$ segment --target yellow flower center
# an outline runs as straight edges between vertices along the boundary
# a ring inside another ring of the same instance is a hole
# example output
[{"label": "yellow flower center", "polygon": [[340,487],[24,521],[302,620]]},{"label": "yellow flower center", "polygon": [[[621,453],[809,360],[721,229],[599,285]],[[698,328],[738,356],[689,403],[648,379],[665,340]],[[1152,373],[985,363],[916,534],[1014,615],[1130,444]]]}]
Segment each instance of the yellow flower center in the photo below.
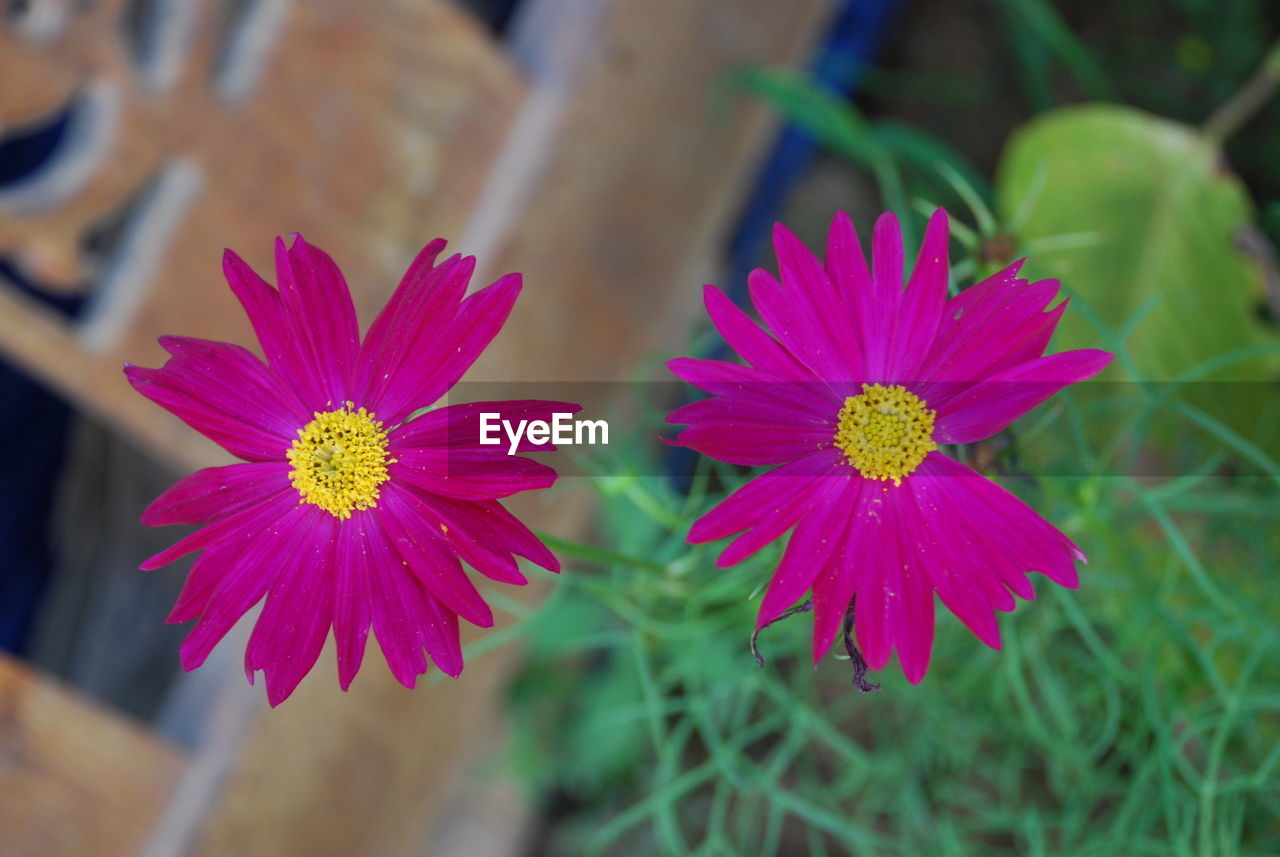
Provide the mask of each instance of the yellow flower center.
[{"label": "yellow flower center", "polygon": [[935,414],[920,398],[899,385],[862,384],[862,394],[848,397],[839,413],[835,442],[850,462],[866,478],[893,481],[895,485],[912,472],[937,445],[932,439]]},{"label": "yellow flower center", "polygon": [[388,440],[382,424],[362,407],[355,411],[353,402],[347,402],[344,408],[326,412],[316,412],[312,421],[300,429],[287,454],[293,468],[289,478],[304,500],[318,506],[341,519],[349,518],[353,510],[363,510],[376,506],[381,486],[388,478],[387,465],[395,460],[388,457]]}]

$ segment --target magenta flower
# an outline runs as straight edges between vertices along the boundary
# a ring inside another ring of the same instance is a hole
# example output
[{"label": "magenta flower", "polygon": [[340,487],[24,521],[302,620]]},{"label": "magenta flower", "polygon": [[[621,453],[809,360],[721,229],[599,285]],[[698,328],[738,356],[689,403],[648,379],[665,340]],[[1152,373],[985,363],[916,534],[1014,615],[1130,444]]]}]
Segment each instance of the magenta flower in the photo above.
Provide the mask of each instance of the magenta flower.
[{"label": "magenta flower", "polygon": [[[358,671],[371,627],[394,676],[408,688],[428,669],[427,655],[443,672],[456,677],[463,667],[458,618],[489,627],[494,617],[459,560],[495,581],[524,584],[515,555],[557,572],[558,560],[498,499],[553,484],[556,471],[528,458],[508,456],[506,446],[479,446],[479,413],[499,413],[508,419],[549,419],[554,412],[577,412],[577,405],[546,401],[489,402],[442,407],[407,422],[408,416],[446,394],[498,332],[521,290],[521,275],[512,274],[464,299],[475,259],[456,256],[435,264],[446,243],[438,239],[423,249],[361,342],[354,306],[342,274],[329,256],[296,237],[291,248],[276,239],[277,292],[230,250],[224,256],[224,274],[251,320],[267,363],[238,345],[180,337],[159,340],[172,357],[159,370],[126,365],[125,374],[136,389],[246,462],[200,470],[169,489],[143,512],[146,525],[204,524],[203,528],[142,563],[149,570],[201,550],[168,621],[199,620],[180,649],[183,668],[194,670],[245,612],[266,598],[244,655],[247,675],[262,669],[272,706],[286,699],[315,662],[332,626],[341,686],[345,691]],[[519,450],[552,449],[525,444]]]},{"label": "magenta flower", "polygon": [[1020,262],[948,300],[948,221],[941,209],[931,218],[917,262],[904,289],[903,239],[896,218],[886,213],[875,225],[872,250],[874,270],[868,267],[848,216],[837,214],[829,235],[825,267],[780,224],[773,235],[782,281],[759,269],[749,277],[750,296],[768,332],[763,331],[717,289],[705,286],[707,312],[724,339],[749,365],[683,357],[668,364],[675,374],[714,396],[676,409],[667,421],[685,425],[676,442],[714,458],[738,465],[781,465],[748,483],[695,523],[687,539],[698,544],[741,533],[718,557],[721,568],[736,564],[795,527],[760,607],[757,630],[778,618],[808,591],[812,593],[814,662],[825,654],[843,628],[850,654],[881,670],[896,649],[907,679],[917,684],[928,669],[934,633],[934,593],[980,640],[997,649],[1001,639],[993,610],[1012,611],[1015,594],[1030,601],[1035,591],[1025,575],[1034,569],[1067,588],[1079,585],[1074,563],[1086,561],[1081,549],[1009,492],[938,451],[938,444],[970,443],[992,436],[1065,386],[1098,374],[1112,356],[1092,349],[1042,356],[1066,304],[1046,310],[1060,288],[1056,281],[1027,282],[1016,277]]}]

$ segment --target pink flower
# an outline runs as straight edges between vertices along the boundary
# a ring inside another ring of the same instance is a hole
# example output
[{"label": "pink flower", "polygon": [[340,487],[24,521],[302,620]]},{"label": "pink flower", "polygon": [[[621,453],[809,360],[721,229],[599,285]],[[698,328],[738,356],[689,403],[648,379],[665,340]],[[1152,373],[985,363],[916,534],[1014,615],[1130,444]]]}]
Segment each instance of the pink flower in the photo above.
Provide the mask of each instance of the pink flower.
[{"label": "pink flower", "polygon": [[479,446],[479,413],[492,412],[509,419],[548,419],[554,412],[577,412],[578,406],[550,401],[489,402],[442,407],[406,422],[412,413],[434,402],[452,387],[502,327],[522,286],[515,273],[464,299],[475,259],[456,256],[435,264],[446,243],[438,239],[423,249],[362,341],[351,297],[336,263],[298,236],[290,249],[278,238],[275,247],[278,292],[230,250],[224,255],[224,272],[256,331],[267,363],[239,345],[180,337],[159,340],[172,357],[159,370],[126,365],[125,374],[136,389],[246,462],[201,470],[177,483],[149,506],[141,519],[147,525],[204,524],[203,528],[142,563],[149,570],[201,550],[168,621],[199,620],[180,649],[184,669],[194,670],[245,612],[265,598],[245,653],[246,672],[264,671],[270,704],[285,700],[315,662],[332,626],[341,686],[346,691],[359,669],[371,627],[397,680],[411,688],[430,660],[453,677],[463,669],[458,618],[489,627],[494,617],[459,560],[493,580],[523,585],[515,554],[555,572],[559,562],[499,501],[500,497],[552,485],[556,471],[528,458],[507,456],[507,446]]},{"label": "pink flower", "polygon": [[714,396],[676,409],[667,421],[685,425],[676,442],[734,465],[781,465],[752,480],[695,523],[687,539],[698,544],[740,533],[718,558],[722,568],[739,562],[794,528],[759,610],[757,630],[776,619],[808,592],[812,593],[814,662],[824,656],[843,627],[850,654],[858,658],[846,624],[851,621],[857,645],[870,668],[882,669],[895,649],[909,682],[919,683],[928,668],[934,632],[934,593],[988,646],[1001,646],[994,610],[1014,610],[1014,593],[1029,601],[1035,594],[1026,572],[1035,570],[1066,587],[1079,585],[1074,563],[1086,561],[1080,549],[1011,493],[938,451],[938,444],[970,443],[992,436],[1063,387],[1099,373],[1112,359],[1105,351],[1083,350],[1042,356],[1066,303],[1045,311],[1060,289],[1056,281],[1027,282],[1016,277],[1020,262],[948,300],[948,222],[941,209],[931,218],[918,259],[905,288],[902,239],[897,219],[886,213],[876,224],[872,245],[874,270],[868,267],[848,216],[839,213],[830,229],[825,266],[781,225],[773,233],[782,282],[760,269],[749,276],[749,292],[767,333],[712,286],[704,287],[707,310],[721,335],[748,365],[683,357],[668,364],[675,374]]}]

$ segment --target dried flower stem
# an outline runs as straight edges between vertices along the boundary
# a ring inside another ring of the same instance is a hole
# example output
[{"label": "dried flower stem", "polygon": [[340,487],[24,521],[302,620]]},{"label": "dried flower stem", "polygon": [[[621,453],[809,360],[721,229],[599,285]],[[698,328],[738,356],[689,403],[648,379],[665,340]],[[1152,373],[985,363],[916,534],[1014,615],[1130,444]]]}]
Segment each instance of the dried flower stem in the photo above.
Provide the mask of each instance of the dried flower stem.
[{"label": "dried flower stem", "polygon": [[1280,84],[1280,39],[1271,45],[1257,72],[1233,97],[1213,113],[1203,127],[1203,133],[1209,140],[1220,144],[1249,120],[1271,97]]},{"label": "dried flower stem", "polygon": [[759,667],[764,668],[766,659],[760,654],[757,643],[760,633],[767,628],[783,620],[799,613],[810,612],[814,606],[812,600],[807,600],[801,604],[789,609],[760,627],[751,635],[750,646],[751,651]]},{"label": "dried flower stem", "polygon": [[856,597],[850,603],[846,611],[843,624],[843,640],[846,651],[853,665],[854,671],[851,683],[861,692],[871,692],[883,689],[880,685],[869,682],[865,677],[870,668],[854,642],[853,633]]}]

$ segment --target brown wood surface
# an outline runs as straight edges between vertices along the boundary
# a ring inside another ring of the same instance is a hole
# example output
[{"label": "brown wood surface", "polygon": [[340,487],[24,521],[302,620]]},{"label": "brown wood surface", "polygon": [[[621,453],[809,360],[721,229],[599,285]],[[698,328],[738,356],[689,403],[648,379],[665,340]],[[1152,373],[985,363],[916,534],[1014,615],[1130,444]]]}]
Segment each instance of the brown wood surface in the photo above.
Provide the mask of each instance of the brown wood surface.
[{"label": "brown wood surface", "polygon": [[[712,268],[771,126],[764,111],[740,99],[715,110],[711,92],[737,64],[793,62],[802,57],[830,8],[824,0],[783,3],[766,0],[617,0],[600,16],[574,76],[577,82],[547,160],[491,271],[522,270],[527,281],[523,296],[506,328],[470,377],[533,381],[630,378],[635,358],[661,343],[672,344],[685,338],[699,293],[699,276]],[[396,686],[374,653],[348,695],[337,691],[330,651],[289,702],[259,719],[191,853],[203,857],[329,857],[418,855],[444,807],[454,807],[457,775],[500,742],[500,690],[519,653],[511,645],[469,662],[464,675],[411,693]],[[580,529],[588,507],[580,497],[565,497],[565,504],[524,510],[533,525],[566,535]]]},{"label": "brown wood surface", "polygon": [[147,731],[87,701],[0,653],[0,853],[7,857],[59,857],[63,855],[92,855],[96,857],[133,857],[148,837],[183,770],[185,761],[181,753],[150,736]]},{"label": "brown wood surface", "polygon": [[[181,475],[157,464],[155,458],[92,420],[77,414],[69,431],[67,459],[54,506],[51,536],[57,552],[23,654],[32,664],[62,679],[100,703],[150,723],[162,709],[169,686],[178,673],[174,655],[188,629],[163,622],[176,599],[190,563],[185,561],[159,574],[139,572],[139,563],[168,546],[187,528],[166,529],[141,527],[137,524],[143,508]],[[172,732],[166,737],[189,746],[189,732]]]},{"label": "brown wood surface", "polygon": [[[524,87],[517,73],[477,22],[445,0],[332,0],[126,4],[119,0],[83,4],[51,0],[26,5],[63,8],[66,20],[55,33],[35,40],[6,18],[0,23],[0,133],[40,122],[87,92],[113,91],[119,105],[113,133],[106,136],[93,171],[71,197],[17,206],[0,187],[0,254],[46,285],[73,291],[94,287],[84,319],[71,326],[0,283],[0,351],[167,458],[186,467],[225,461],[226,456],[131,391],[120,372],[122,362],[156,366],[165,356],[153,340],[166,332],[248,343],[251,330],[220,274],[223,247],[233,248],[271,279],[272,236],[298,231],[340,261],[365,321],[393,289],[408,262],[422,245],[438,235],[457,235],[474,204]],[[283,14],[254,87],[241,99],[228,99],[217,86],[235,9],[282,8]],[[156,9],[190,10],[188,47],[179,35],[175,70],[168,85],[149,84],[122,35],[126,5],[145,18]],[[133,245],[120,239],[93,253],[89,239],[115,218],[131,225],[128,205],[167,175],[192,182],[190,202],[161,210]],[[138,263],[154,253],[154,268]]]},{"label": "brown wood surface", "polygon": [[701,305],[701,283],[716,274],[740,205],[755,179],[754,169],[773,125],[770,115],[748,97],[731,95],[730,76],[744,64],[793,64],[803,60],[833,4],[825,0],[617,0],[607,7],[576,76],[577,91],[551,159],[495,268],[523,270],[529,284],[521,322],[531,340],[485,354],[470,377],[510,377],[509,362],[518,354],[520,378],[577,382],[632,380],[637,359],[657,346],[675,347],[686,342],[692,317]]}]

